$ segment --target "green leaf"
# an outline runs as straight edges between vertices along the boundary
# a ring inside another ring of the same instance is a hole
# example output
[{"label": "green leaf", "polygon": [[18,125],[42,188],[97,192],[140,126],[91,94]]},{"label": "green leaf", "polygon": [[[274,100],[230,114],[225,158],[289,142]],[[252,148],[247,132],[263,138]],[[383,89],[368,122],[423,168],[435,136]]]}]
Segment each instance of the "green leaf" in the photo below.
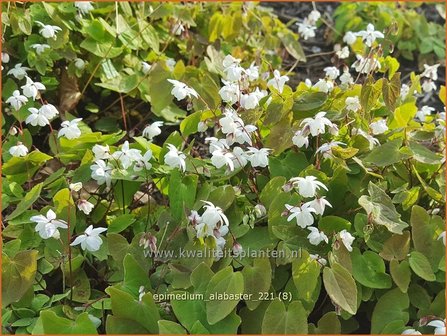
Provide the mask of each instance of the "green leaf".
[{"label": "green leaf", "polygon": [[341,332],[341,324],[339,319],[336,313],[334,312],[329,312],[322,316],[318,322],[317,328],[315,330],[314,334],[340,334]]},{"label": "green leaf", "polygon": [[408,158],[408,155],[402,154],[399,150],[402,144],[402,139],[395,139],[390,141],[385,142],[383,145],[376,147],[365,157],[362,159],[366,162],[371,163],[379,167],[383,167],[391,165],[400,162],[404,159]]},{"label": "green leaf", "polygon": [[351,314],[355,314],[357,310],[357,289],[355,281],[347,270],[338,263],[334,263],[331,268],[326,267],[323,271],[323,282],[326,290],[331,299],[344,310]]},{"label": "green leaf", "polygon": [[385,265],[382,258],[377,254],[371,251],[367,251],[361,254],[359,249],[355,248],[351,254],[352,262],[352,269],[354,278],[360,283],[365,286],[371,288],[377,288],[379,289],[390,288],[392,284],[391,278],[385,271]]},{"label": "green leaf", "polygon": [[318,223],[318,227],[319,229],[327,234],[330,234],[339,232],[345,229],[349,231],[351,227],[351,223],[347,220],[343,218],[336,216],[325,216],[320,219]]},{"label": "green leaf", "polygon": [[133,324],[138,324],[145,328],[148,333],[154,334],[158,333],[158,325],[157,323],[160,318],[159,312],[151,293],[146,293],[142,298],[141,302],[135,299],[132,295],[125,292],[114,287],[108,287],[105,292],[110,295],[112,304],[112,312],[115,317],[132,321]]},{"label": "green leaf", "polygon": [[299,258],[295,258],[292,263],[292,275],[293,281],[297,290],[298,297],[297,298],[308,302],[312,301],[312,296],[314,292],[317,285],[318,279],[320,275],[320,267],[318,263],[314,260],[310,258],[309,254],[306,250],[302,250]]},{"label": "green leaf", "polygon": [[398,260],[402,260],[406,258],[409,251],[410,245],[410,231],[406,231],[401,235],[396,235],[398,234],[393,235],[388,239],[384,243],[382,251],[380,252],[380,256],[384,259],[390,261],[394,259]]},{"label": "green leaf", "polygon": [[420,206],[416,205],[412,208],[410,220],[411,226],[411,235],[415,250],[423,254],[429,261],[433,268],[437,266],[443,255],[445,255],[444,246],[437,241],[438,236],[437,229],[440,226],[444,227],[444,220],[439,217],[435,216],[432,219],[425,209]]},{"label": "green leaf", "polygon": [[188,137],[190,135],[198,132],[198,125],[201,120],[201,117],[203,112],[202,111],[198,111],[188,115],[185,119],[184,118],[180,124],[180,130],[184,137]]},{"label": "green leaf", "polygon": [[376,104],[380,95],[381,91],[382,81],[374,82],[373,76],[369,76],[365,82],[362,86],[360,96],[360,103],[364,111],[368,113]]},{"label": "green leaf", "polygon": [[262,301],[258,300],[259,293],[268,291],[270,287],[271,283],[272,273],[270,262],[268,258],[255,258],[253,262],[253,266],[247,265],[242,269],[242,273],[244,281],[244,293],[250,295],[252,298],[252,300],[246,300],[246,304],[249,310],[253,310],[257,308]]},{"label": "green leaf", "polygon": [[206,314],[208,323],[212,325],[220,321],[230,314],[234,308],[235,308],[239,301],[238,299],[224,299],[212,298],[212,295],[239,295],[244,292],[244,281],[242,273],[233,271],[232,267],[228,266],[217,273],[212,277],[207,287],[206,297],[210,300],[206,302]]},{"label": "green leaf", "polygon": [[208,201],[212,202],[215,205],[220,207],[224,211],[230,207],[233,202],[235,198],[235,193],[233,187],[230,185],[224,185],[226,186],[221,186],[215,189],[209,194]]},{"label": "green leaf", "polygon": [[326,103],[327,99],[327,94],[320,92],[306,92],[301,95],[298,98],[294,103],[292,109],[295,119],[302,119],[306,117],[311,117],[316,114],[318,109],[322,108],[322,106]]},{"label": "green leaf", "polygon": [[383,190],[373,183],[369,181],[368,188],[368,192],[370,196],[362,195],[358,202],[365,210],[369,217],[373,222],[375,224],[384,226],[391,232],[399,234],[402,234],[402,230],[408,226],[408,225],[400,219],[401,215],[397,212],[391,199]]},{"label": "green leaf", "polygon": [[47,310],[40,313],[44,334],[49,334],[98,334],[96,329],[93,323],[88,316],[87,312],[82,313],[78,315],[75,321],[65,318],[57,316],[55,312]]},{"label": "green leaf", "polygon": [[273,200],[276,196],[278,193],[282,191],[282,187],[286,184],[286,179],[282,176],[276,176],[272,178],[271,178],[267,184],[266,184],[262,190],[260,195],[260,199],[263,205],[268,209]]},{"label": "green leaf", "polygon": [[172,321],[166,320],[159,320],[158,322],[159,330],[158,334],[186,334],[186,330],[180,325],[179,324]]},{"label": "green leaf", "polygon": [[123,49],[120,47],[114,47],[114,41],[105,42],[99,43],[91,38],[86,38],[82,43],[81,41],[80,47],[84,49],[101,58],[114,58],[118,56],[122,53]]},{"label": "green leaf", "polygon": [[293,301],[288,305],[287,310],[283,302],[278,299],[276,299],[270,303],[265,313],[262,324],[262,334],[307,334],[308,330],[307,321],[307,313],[300,301]]},{"label": "green leaf", "polygon": [[182,177],[180,172],[177,168],[176,170],[172,170],[171,175],[169,187],[169,198],[170,202],[171,212],[173,216],[177,221],[184,217],[192,208],[194,204],[196,198],[196,194],[198,179],[198,175],[187,175]]},{"label": "green leaf", "polygon": [[396,260],[394,259],[390,261],[390,273],[394,281],[399,288],[403,293],[406,293],[411,280],[411,272],[410,267],[408,261],[404,260],[400,263]]},{"label": "green leaf", "polygon": [[117,217],[109,224],[108,229],[108,233],[118,233],[124,230],[136,221],[134,215],[130,214],[123,214],[125,215],[120,215]]},{"label": "green leaf", "polygon": [[43,183],[39,183],[32,188],[19,203],[12,213],[7,216],[6,215],[6,220],[10,220],[15,218],[21,214],[29,208],[39,197],[40,196],[43,185]]},{"label": "green leaf", "polygon": [[135,297],[139,295],[140,286],[143,286],[146,290],[151,288],[151,284],[149,278],[147,270],[143,269],[139,263],[135,259],[131,254],[126,254],[123,261],[124,271],[124,278],[122,286],[123,290],[124,289]]},{"label": "green leaf", "polygon": [[383,80],[382,92],[383,94],[383,99],[388,109],[392,112],[394,112],[396,105],[397,99],[399,98],[400,94],[401,84],[400,77],[400,73],[395,73],[392,77],[390,81],[388,81],[385,77]]},{"label": "green leaf", "polygon": [[12,258],[10,258],[6,255],[3,256],[2,267],[2,306],[5,307],[11,303],[19,301],[22,297],[34,283],[34,279],[37,269],[37,259],[38,251],[34,250],[30,250],[26,251],[20,251]]},{"label": "green leaf", "polygon": [[442,163],[442,155],[433,152],[425,146],[413,141],[409,141],[409,147],[411,150],[413,154],[413,158],[417,161],[428,164],[432,164],[436,165]]},{"label": "green leaf", "polygon": [[372,315],[371,326],[371,334],[377,334],[382,333],[383,329],[391,322],[399,320],[403,321],[404,325],[409,321],[409,315],[407,311],[409,304],[409,300],[408,295],[401,292],[399,288],[395,288],[387,292],[379,298],[378,302],[374,308]]},{"label": "green leaf", "polygon": [[436,277],[427,258],[421,253],[417,251],[412,251],[410,254],[409,260],[409,264],[411,268],[418,276],[427,281],[435,281]]},{"label": "green leaf", "polygon": [[282,33],[278,34],[278,36],[284,45],[289,54],[293,57],[298,61],[302,62],[306,62],[306,58],[303,50],[300,43],[295,39],[291,32],[287,33]]}]

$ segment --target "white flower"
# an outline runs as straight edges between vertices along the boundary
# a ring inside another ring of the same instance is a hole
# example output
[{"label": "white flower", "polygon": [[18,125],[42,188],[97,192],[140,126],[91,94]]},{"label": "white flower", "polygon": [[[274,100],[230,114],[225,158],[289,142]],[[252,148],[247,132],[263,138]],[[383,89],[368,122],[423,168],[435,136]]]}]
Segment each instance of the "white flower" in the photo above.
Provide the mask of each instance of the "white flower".
[{"label": "white flower", "polygon": [[289,215],[287,219],[287,221],[291,221],[295,218],[298,226],[302,227],[300,228],[305,228],[312,225],[314,222],[314,218],[312,214],[313,213],[315,212],[315,209],[308,207],[308,205],[304,204],[300,207],[292,206],[288,204],[284,204],[290,214]]},{"label": "white flower", "polygon": [[59,113],[55,106],[54,106],[51,104],[44,104],[39,108],[39,112],[49,120],[50,120],[57,116]]},{"label": "white flower", "polygon": [[384,38],[384,34],[381,32],[375,30],[374,26],[370,23],[369,23],[366,30],[357,32],[356,35],[361,37],[365,44],[369,47],[371,47],[373,42],[378,38]]},{"label": "white flower", "polygon": [[219,95],[221,96],[222,101],[223,101],[232,105],[238,101],[239,99],[240,91],[239,86],[238,84],[229,82],[223,81],[224,85],[219,91]]},{"label": "white flower", "polygon": [[46,216],[41,215],[33,216],[29,219],[37,224],[34,230],[39,233],[40,237],[44,239],[48,239],[52,237],[59,240],[60,234],[57,228],[68,228],[68,227],[65,221],[56,219],[56,215],[53,210],[49,209]]},{"label": "white flower", "polygon": [[33,126],[38,126],[36,125],[42,126],[49,125],[50,122],[49,121],[38,109],[34,108],[29,108],[28,111],[32,113],[26,118],[25,122],[26,124],[30,124]]},{"label": "white flower", "polygon": [[242,94],[240,101],[241,107],[245,109],[252,109],[258,106],[259,104],[260,99],[264,97],[263,93],[259,91],[259,87],[258,89],[257,87],[255,91],[248,94]]},{"label": "white flower", "polygon": [[323,215],[326,206],[332,207],[332,206],[325,198],[325,196],[324,196],[320,198],[315,198],[315,199],[307,203],[309,207],[315,209],[315,214],[319,215]]},{"label": "white flower", "polygon": [[209,225],[214,229],[217,225],[218,224],[227,226],[229,225],[229,221],[228,219],[220,207],[217,207],[212,203],[208,201],[202,201],[206,204],[204,206],[205,210],[201,217],[203,222]]},{"label": "white flower", "polygon": [[17,79],[22,80],[27,74],[26,70],[31,70],[30,68],[26,67],[22,67],[22,63],[19,63],[15,65],[14,68],[10,69],[7,73],[7,75],[12,75]]},{"label": "white flower", "polygon": [[149,72],[152,67],[152,65],[151,65],[146,62],[142,61],[141,63],[142,71],[145,75],[149,73]]},{"label": "white flower", "polygon": [[17,145],[15,146],[10,147],[9,152],[12,156],[17,157],[22,157],[26,156],[28,152],[28,148],[20,142],[17,142]]},{"label": "white flower", "polygon": [[369,141],[369,149],[372,150],[375,145],[380,145],[380,141],[364,131],[360,129],[353,128],[352,132],[353,134],[357,134],[362,136]]},{"label": "white flower", "polygon": [[144,169],[148,170],[152,168],[152,163],[151,165],[150,161],[152,157],[152,152],[153,151],[149,150],[135,163],[134,168],[135,171],[140,171]]},{"label": "white flower", "polygon": [[422,84],[422,88],[425,93],[430,93],[432,91],[437,89],[437,87],[435,83],[430,79],[431,80],[425,80]]},{"label": "white flower", "polygon": [[208,129],[208,125],[205,122],[201,121],[198,124],[197,128],[197,132],[204,132]]},{"label": "white flower", "polygon": [[52,25],[46,25],[39,21],[36,21],[41,27],[40,31],[39,31],[41,35],[45,38],[50,38],[55,39],[57,38],[56,33],[63,30],[60,27]]},{"label": "white flower", "polygon": [[172,33],[176,35],[180,35],[185,31],[185,27],[179,22],[178,22],[174,24],[171,31],[172,31]]},{"label": "white flower", "polygon": [[402,84],[400,93],[400,97],[403,101],[406,98],[410,91],[410,87],[406,84]]},{"label": "white flower", "polygon": [[260,218],[267,215],[267,211],[264,205],[260,204],[257,204],[254,208],[254,213],[255,211],[256,218]]},{"label": "white flower", "polygon": [[346,145],[344,143],[337,141],[331,141],[331,142],[323,144],[317,149],[316,153],[321,153],[324,159],[332,158],[332,148],[336,146],[342,145]]},{"label": "white flower", "polygon": [[209,142],[209,151],[211,154],[215,151],[218,150],[229,149],[229,147],[226,142],[225,139],[218,139],[214,137],[208,137],[204,139],[206,140],[204,141]]},{"label": "white flower", "polygon": [[252,81],[257,80],[259,77],[259,67],[255,65],[255,62],[252,62],[250,66],[250,67],[245,70],[245,74],[247,75],[249,80]]},{"label": "white flower", "polygon": [[248,162],[247,156],[243,149],[237,146],[233,148],[233,158],[232,156],[234,166],[236,169],[239,168],[245,167]]},{"label": "white flower", "polygon": [[110,150],[108,145],[102,146],[97,144],[93,146],[92,151],[93,152],[95,156],[95,160],[102,160],[109,159],[110,157]]},{"label": "white flower", "polygon": [[446,335],[446,323],[444,319],[444,321],[439,319],[440,320],[433,320],[426,325],[429,326],[430,326],[435,328],[434,333],[436,335]]},{"label": "white flower", "polygon": [[422,335],[421,333],[413,328],[408,328],[410,329],[406,329],[400,334],[405,335]]},{"label": "white flower", "polygon": [[7,64],[5,63],[9,63],[10,57],[8,53],[2,52],[1,55],[1,62]]},{"label": "white flower", "polygon": [[339,78],[340,81],[343,86],[347,86],[353,84],[354,82],[354,81],[349,71],[344,71],[342,75]]},{"label": "white flower", "polygon": [[214,225],[209,224],[203,221],[199,223],[195,226],[196,234],[196,236],[198,239],[202,239],[209,236],[213,236],[214,230]]},{"label": "white flower", "polygon": [[106,231],[108,229],[100,227],[95,228],[91,225],[85,230],[84,234],[79,235],[70,245],[73,246],[80,244],[82,249],[87,251],[94,252],[99,250],[103,242],[99,234]]},{"label": "white flower", "polygon": [[439,240],[442,239],[443,244],[446,245],[446,231],[443,231],[438,237],[437,239]]},{"label": "white flower", "polygon": [[26,84],[23,86],[21,86],[23,93],[26,97],[30,98],[32,97],[34,101],[38,95],[40,89],[41,90],[45,90],[46,88],[43,84],[39,82],[35,82],[28,77],[26,75]]},{"label": "white flower", "polygon": [[85,66],[85,61],[80,58],[76,58],[74,61],[74,64],[77,69],[82,70]]},{"label": "white flower", "polygon": [[171,144],[166,144],[169,149],[168,153],[164,156],[164,162],[169,166],[174,168],[178,168],[185,172],[186,169],[186,164],[185,160],[186,156],[182,152],[177,150],[175,146]]},{"label": "white flower", "polygon": [[296,132],[292,139],[293,144],[300,148],[304,146],[307,148],[309,144],[309,140],[307,136],[304,136],[302,130],[301,132],[300,130]]},{"label": "white flower", "polygon": [[143,129],[142,135],[150,140],[151,140],[156,136],[160,135],[162,132],[161,128],[159,127],[163,126],[163,122],[161,121],[156,121],[151,124],[147,125],[144,130]]},{"label": "white flower", "polygon": [[318,89],[319,92],[328,93],[332,91],[334,87],[334,84],[332,80],[320,79],[312,87]]},{"label": "white flower", "polygon": [[92,2],[88,1],[81,1],[77,2],[74,2],[74,6],[77,8],[80,13],[80,14],[85,15],[89,13],[90,11],[94,9]]},{"label": "white flower", "polygon": [[317,254],[309,254],[309,257],[313,260],[317,261],[318,262],[320,266],[325,266],[327,264],[327,260]]},{"label": "white flower", "polygon": [[430,66],[426,64],[424,64],[424,70],[422,74],[421,73],[421,77],[425,77],[431,79],[435,81],[438,79],[438,73],[437,75],[438,68],[440,65],[441,64],[437,64]]},{"label": "white flower", "polygon": [[78,123],[83,119],[81,118],[76,118],[70,121],[65,121],[61,123],[61,128],[58,133],[58,138],[62,136],[64,136],[68,139],[72,140],[73,139],[79,138],[81,135],[81,131],[78,126]]},{"label": "white flower", "polygon": [[316,26],[309,24],[306,20],[302,23],[296,23],[297,26],[298,24],[298,32],[303,36],[304,40],[315,37],[315,34]]},{"label": "white flower", "polygon": [[82,182],[76,182],[78,183],[73,183],[69,184],[69,188],[72,192],[73,191],[77,192],[81,190],[83,186]]},{"label": "white flower", "polygon": [[282,93],[284,88],[285,83],[289,80],[289,77],[284,75],[285,76],[281,76],[280,72],[278,70],[274,70],[274,74],[273,72],[274,77],[267,82],[267,85],[274,88],[280,93]]},{"label": "white flower", "polygon": [[317,10],[312,10],[309,14],[307,18],[310,23],[313,24],[314,24],[320,19],[321,15],[319,11]]},{"label": "white flower", "polygon": [[222,63],[224,68],[224,72],[226,77],[226,80],[234,82],[240,80],[244,70],[240,65],[240,59],[236,59],[231,55],[227,55],[224,59]]},{"label": "white flower", "polygon": [[330,79],[334,80],[340,75],[340,71],[335,67],[327,67],[323,69],[325,71],[326,77],[330,78]]},{"label": "white flower", "polygon": [[304,125],[304,127],[308,127],[312,136],[316,136],[320,134],[324,134],[325,132],[325,126],[331,127],[333,125],[331,121],[325,117],[326,113],[327,112],[320,112],[316,114],[314,118],[306,118],[302,121],[300,125]]},{"label": "white flower", "polygon": [[268,166],[268,160],[269,150],[271,149],[265,148],[258,149],[253,147],[248,147],[248,152],[247,150],[248,158],[253,168],[254,167],[264,167]]},{"label": "white flower", "polygon": [[88,216],[94,207],[94,205],[88,201],[82,199],[78,201],[77,206],[79,210],[83,212]]},{"label": "white flower", "polygon": [[169,58],[165,61],[167,67],[172,71],[174,70],[176,63],[175,59]]},{"label": "white flower", "polygon": [[230,171],[234,171],[233,154],[230,152],[224,151],[221,149],[217,149],[212,152],[211,162],[216,168],[220,168],[226,165],[229,169]]},{"label": "white flower", "polygon": [[356,42],[357,37],[353,32],[349,31],[347,32],[346,32],[343,38],[343,42],[348,43],[346,44],[351,45]]},{"label": "white flower", "polygon": [[340,59],[344,59],[348,58],[350,54],[349,49],[347,46],[344,46],[342,49],[341,46],[338,44],[337,43],[334,47],[334,51],[335,51],[338,58]]},{"label": "white flower", "polygon": [[373,122],[369,126],[371,130],[373,135],[377,135],[385,133],[388,129],[386,119],[380,119],[380,120]]},{"label": "white flower", "polygon": [[202,220],[201,216],[199,215],[197,211],[194,210],[193,209],[188,217],[188,219],[191,223],[191,224],[195,225],[201,222]]},{"label": "white flower", "polygon": [[308,239],[310,244],[315,245],[315,246],[320,244],[323,240],[324,241],[327,243],[328,243],[328,238],[324,233],[324,232],[317,230],[319,229],[311,226],[306,228],[311,231],[307,238]]},{"label": "white flower", "polygon": [[339,232],[339,236],[346,248],[350,253],[352,250],[352,244],[355,239],[351,234],[344,229],[345,230],[343,230]]},{"label": "white flower", "polygon": [[174,85],[173,90],[172,88],[171,94],[179,101],[187,97],[189,97],[193,96],[198,99],[198,93],[193,89],[189,87],[184,83],[176,80],[170,79],[167,81]]},{"label": "white flower", "polygon": [[304,177],[296,177],[289,180],[294,186],[296,188],[297,188],[299,194],[304,197],[313,197],[316,195],[316,191],[322,188],[326,190],[328,190],[326,186],[321,182],[319,182],[315,176],[310,175],[303,178]]},{"label": "white flower", "polygon": [[99,185],[106,183],[107,187],[110,188],[112,178],[111,177],[111,172],[113,168],[113,167],[108,164],[106,164],[106,162],[102,160],[96,160],[94,164],[90,167],[91,171],[92,171],[91,176],[98,184]]},{"label": "white flower", "polygon": [[431,115],[433,111],[435,111],[436,110],[432,107],[430,107],[425,105],[419,110],[417,112],[415,117],[420,121],[423,122],[425,122],[427,116]]},{"label": "white flower", "polygon": [[133,149],[129,147],[129,142],[126,140],[122,145],[120,150],[115,151],[112,155],[113,158],[120,161],[121,163],[123,168],[126,169],[130,167],[134,162],[142,159],[141,151],[137,149]]},{"label": "white flower", "polygon": [[247,143],[250,145],[252,144],[251,135],[257,128],[256,126],[252,125],[245,125],[243,121],[237,114],[234,110],[227,109],[224,113],[224,117],[219,120],[219,124],[223,133],[227,135],[227,141],[228,145],[232,145],[235,142],[242,144]]},{"label": "white flower", "polygon": [[45,49],[50,49],[51,47],[49,45],[45,44],[32,44],[31,47],[32,48],[36,50],[37,55],[39,55],[44,52],[45,52]]},{"label": "white flower", "polygon": [[359,109],[360,111],[361,106],[358,95],[354,97],[347,97],[345,101],[347,111],[357,112]]},{"label": "white flower", "polygon": [[357,72],[366,74],[375,70],[381,68],[380,62],[375,58],[373,57],[374,56],[365,58],[362,56],[357,54],[356,56],[357,60],[351,65]]},{"label": "white flower", "polygon": [[21,95],[19,90],[14,90],[12,96],[7,99],[6,102],[7,103],[11,105],[16,111],[18,110],[24,105],[28,102],[28,100],[26,96]]}]

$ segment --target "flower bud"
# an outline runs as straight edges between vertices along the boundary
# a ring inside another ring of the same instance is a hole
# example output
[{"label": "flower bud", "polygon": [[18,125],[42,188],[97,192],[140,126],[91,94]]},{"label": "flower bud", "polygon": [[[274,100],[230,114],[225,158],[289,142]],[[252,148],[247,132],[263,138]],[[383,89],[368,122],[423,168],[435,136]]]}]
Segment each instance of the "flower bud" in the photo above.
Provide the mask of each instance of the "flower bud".
[{"label": "flower bud", "polygon": [[242,245],[237,242],[236,241],[233,245],[232,250],[234,256],[238,256],[243,250]]},{"label": "flower bud", "polygon": [[257,204],[254,209],[255,209],[255,212],[256,218],[260,218],[266,215],[267,211],[266,213],[266,208],[261,204]]},{"label": "flower bud", "polygon": [[83,186],[82,182],[76,182],[78,183],[73,183],[69,184],[69,188],[72,192],[73,191],[77,192],[81,190]]}]

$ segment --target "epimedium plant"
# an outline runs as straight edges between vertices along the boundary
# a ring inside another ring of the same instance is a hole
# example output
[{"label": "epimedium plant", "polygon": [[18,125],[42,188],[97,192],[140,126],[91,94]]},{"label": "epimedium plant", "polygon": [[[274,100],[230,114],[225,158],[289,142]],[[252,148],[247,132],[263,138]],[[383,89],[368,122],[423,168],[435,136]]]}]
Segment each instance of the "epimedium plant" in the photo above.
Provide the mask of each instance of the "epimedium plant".
[{"label": "epimedium plant", "polygon": [[286,334],[371,332],[376,333],[445,333],[445,158],[445,113],[423,103],[426,96],[436,92],[444,105],[446,88],[438,79],[438,64],[428,64],[404,81],[396,58],[382,55],[380,46],[392,36],[371,26],[351,33],[355,43],[347,43],[324,70],[325,76],[313,84],[308,80],[291,85],[292,69],[283,69],[282,58],[305,61],[297,37],[311,39],[321,16],[315,10],[299,25],[300,37],[261,7],[248,4],[102,3],[64,3],[2,4],[5,39],[3,52],[3,165],[2,208],[4,216],[2,286],[3,332],[12,333],[47,334],[250,333]]}]

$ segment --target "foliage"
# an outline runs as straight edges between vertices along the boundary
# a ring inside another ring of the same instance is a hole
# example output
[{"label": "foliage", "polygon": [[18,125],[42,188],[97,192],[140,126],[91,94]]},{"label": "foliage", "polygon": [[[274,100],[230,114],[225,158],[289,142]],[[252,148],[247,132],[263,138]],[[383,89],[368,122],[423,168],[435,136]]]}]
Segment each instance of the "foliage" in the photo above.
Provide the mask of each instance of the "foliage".
[{"label": "foliage", "polygon": [[[334,27],[337,33],[336,38],[341,40],[347,31],[357,31],[365,27],[368,22],[372,23],[380,30],[389,30],[389,42],[384,44],[384,51],[387,55],[395,49],[394,55],[410,60],[418,59],[421,62],[435,61],[445,59],[445,30],[443,26],[435,22],[430,22],[424,15],[417,11],[421,6],[423,2],[408,2],[404,3],[384,2],[361,2],[353,3],[345,2],[338,7],[334,13]],[[445,6],[437,3],[436,8],[445,21]]]},{"label": "foliage", "polygon": [[[445,113],[421,105],[429,91],[420,85],[423,78],[439,89],[440,103],[445,103],[445,87],[437,80],[437,66],[427,66],[422,74],[411,73],[408,82],[400,75],[398,59],[378,52],[382,38],[360,39],[350,49],[364,58],[353,65],[353,76],[332,66],[314,86],[304,82],[291,85],[292,69],[284,69],[284,59],[300,64],[306,60],[297,35],[262,6],[246,3],[83,3],[8,3],[3,3],[3,130],[2,207],[4,221],[2,269],[2,332],[12,334],[109,334],[342,333],[400,333],[412,327],[423,333],[433,333],[432,323],[445,318],[445,134]],[[32,87],[14,66],[21,63],[32,81],[45,85],[33,94]],[[43,125],[32,125],[33,108],[37,109]],[[13,91],[28,99],[15,108]],[[382,7],[401,15],[392,5],[380,3]],[[337,11],[338,21],[343,10],[352,4],[342,4]],[[57,112],[51,115],[50,103],[57,106]],[[49,44],[43,51],[34,45]]]}]

